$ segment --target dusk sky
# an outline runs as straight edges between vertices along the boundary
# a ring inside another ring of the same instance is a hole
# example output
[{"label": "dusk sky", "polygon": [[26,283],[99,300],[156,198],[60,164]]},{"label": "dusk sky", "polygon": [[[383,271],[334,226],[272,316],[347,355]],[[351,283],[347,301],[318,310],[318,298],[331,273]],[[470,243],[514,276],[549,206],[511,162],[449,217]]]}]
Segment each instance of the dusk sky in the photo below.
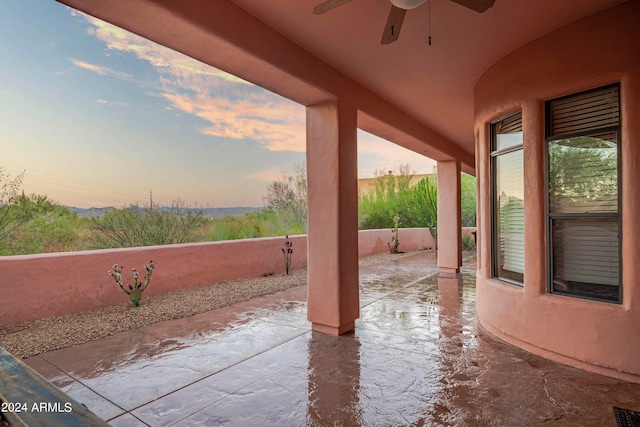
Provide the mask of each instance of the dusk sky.
[{"label": "dusk sky", "polygon": [[[124,206],[134,202],[147,203],[152,189],[154,202],[167,205],[179,197],[190,205],[217,207],[262,206],[267,185],[305,160],[305,111],[304,107],[240,79],[96,19],[74,11],[52,0],[1,0],[0,5],[0,163],[12,177],[26,170],[23,186],[25,193],[44,194],[60,204],[81,207]],[[374,177],[374,170],[396,170],[401,163],[408,163],[416,173],[431,173],[434,164],[431,160],[359,130],[358,135],[358,156],[359,178]]]}]

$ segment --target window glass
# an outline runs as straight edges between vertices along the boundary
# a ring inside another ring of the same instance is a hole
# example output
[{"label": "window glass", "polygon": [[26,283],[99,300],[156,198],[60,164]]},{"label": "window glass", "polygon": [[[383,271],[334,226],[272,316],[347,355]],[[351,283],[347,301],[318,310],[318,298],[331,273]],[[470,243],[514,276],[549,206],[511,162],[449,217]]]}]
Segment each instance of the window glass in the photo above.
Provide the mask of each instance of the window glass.
[{"label": "window glass", "polygon": [[549,212],[567,213],[578,212],[618,212],[617,155],[616,133],[608,133],[604,135],[584,136],[550,141],[548,146],[549,170]]},{"label": "window glass", "polygon": [[499,242],[497,266],[497,277],[522,283],[524,270],[524,190],[523,167],[523,150],[517,150],[497,157],[495,162],[496,176],[496,202],[497,214],[495,219],[496,223],[497,241]]},{"label": "window glass", "polygon": [[524,187],[522,115],[520,111],[491,124],[492,170],[492,272],[493,276],[512,283],[521,285],[524,280]]},{"label": "window glass", "polygon": [[614,219],[588,219],[553,219],[552,224],[553,258],[553,289],[560,292],[575,293],[590,297],[615,301],[618,297],[619,272],[619,261],[618,221]]},{"label": "window glass", "polygon": [[517,132],[503,134],[499,133],[496,134],[496,149],[497,151],[501,150],[518,145],[522,145],[522,140],[523,136],[521,131]]},{"label": "window glass", "polygon": [[621,237],[619,171],[620,122],[619,111],[619,85],[608,87],[550,101],[547,106],[549,121],[547,140],[548,217],[549,261],[550,292],[605,301],[621,302],[621,274],[620,241]]}]

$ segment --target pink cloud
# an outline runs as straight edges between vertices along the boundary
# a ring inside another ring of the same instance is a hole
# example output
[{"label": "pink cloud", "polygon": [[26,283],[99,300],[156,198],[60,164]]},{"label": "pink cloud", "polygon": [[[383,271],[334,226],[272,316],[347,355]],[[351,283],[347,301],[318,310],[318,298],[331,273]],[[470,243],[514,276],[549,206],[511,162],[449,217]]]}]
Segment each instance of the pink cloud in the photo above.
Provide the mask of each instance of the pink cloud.
[{"label": "pink cloud", "polygon": [[109,49],[130,53],[158,68],[163,69],[164,73],[170,75],[178,86],[191,89],[192,77],[196,75],[213,77],[236,83],[251,84],[244,80],[196,60],[183,54],[160,45],[96,18],[83,14],[84,18],[93,26],[87,31],[104,42]]},{"label": "pink cloud", "polygon": [[278,167],[274,167],[266,170],[261,171],[245,176],[244,179],[250,180],[270,182],[281,179],[283,177],[283,173]]},{"label": "pink cloud", "polygon": [[[170,102],[172,107],[185,113],[194,115],[209,123],[200,129],[201,133],[211,136],[238,139],[252,139],[258,142],[267,150],[304,152],[306,137],[304,107],[265,91],[261,94],[255,86],[239,78],[107,23],[86,15],[81,15],[91,24],[90,33],[105,43],[108,49],[130,53],[154,66],[159,75],[155,87],[163,98]],[[79,63],[75,64],[96,72],[107,74],[108,70],[86,63]]]},{"label": "pink cloud", "polygon": [[418,174],[428,174],[433,172],[433,167],[437,164],[434,160],[364,131],[359,130],[357,135],[358,137],[358,152],[360,156],[367,155],[374,160],[369,159],[365,167],[364,162],[359,160],[359,178],[370,178],[375,176],[376,171],[380,171],[397,170],[401,164],[409,164],[411,170]]},{"label": "pink cloud", "polygon": [[94,72],[98,74],[109,76],[126,80],[130,80],[134,77],[127,73],[111,69],[106,67],[100,66],[82,61],[70,57],[72,63],[77,67],[88,70]]},{"label": "pink cloud", "polygon": [[267,149],[273,151],[289,151],[304,152],[306,147],[306,131],[304,119],[304,107],[293,103],[268,101],[258,102],[244,100],[236,101],[220,97],[211,97],[200,95],[193,96],[182,94],[166,93],[162,95],[172,103],[174,107],[187,113],[196,115],[211,124],[199,130],[205,135],[237,139],[249,138],[257,141]]}]

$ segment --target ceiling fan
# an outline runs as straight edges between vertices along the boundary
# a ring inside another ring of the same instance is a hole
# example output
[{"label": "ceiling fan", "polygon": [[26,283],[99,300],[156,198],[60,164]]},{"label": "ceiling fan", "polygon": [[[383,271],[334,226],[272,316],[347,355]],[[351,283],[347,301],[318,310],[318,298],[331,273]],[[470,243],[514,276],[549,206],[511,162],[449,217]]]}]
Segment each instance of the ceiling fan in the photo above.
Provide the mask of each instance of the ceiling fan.
[{"label": "ceiling fan", "polygon": [[[391,4],[391,9],[389,13],[381,41],[381,44],[388,44],[397,40],[399,35],[402,24],[407,10],[413,9],[425,3],[428,0],[390,0]],[[480,13],[484,12],[493,6],[495,0],[450,0],[456,3]],[[314,7],[313,12],[319,15],[343,5],[352,0],[328,0]]]}]

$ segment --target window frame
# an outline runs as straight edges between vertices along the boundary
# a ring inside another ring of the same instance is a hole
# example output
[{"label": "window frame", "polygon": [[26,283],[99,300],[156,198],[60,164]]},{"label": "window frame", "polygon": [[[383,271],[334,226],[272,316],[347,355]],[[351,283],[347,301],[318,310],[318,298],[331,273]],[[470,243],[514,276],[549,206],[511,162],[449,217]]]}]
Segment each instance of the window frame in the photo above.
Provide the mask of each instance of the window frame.
[{"label": "window frame", "polygon": [[[491,229],[491,278],[520,287],[524,287],[524,271],[522,274],[523,277],[522,282],[499,276],[500,243],[498,236],[498,227],[497,220],[499,213],[497,210],[497,159],[501,156],[524,150],[524,140],[519,144],[500,149],[497,149],[497,135],[495,125],[502,121],[520,114],[522,122],[522,109],[519,109],[490,122],[489,126],[490,130],[489,152],[490,160],[490,195],[491,201],[490,205]],[[524,175],[524,159],[523,161],[523,177]],[[524,257],[524,248],[523,250],[523,259]]]},{"label": "window frame", "polygon": [[[545,204],[546,250],[547,276],[546,292],[553,295],[558,295],[616,304],[622,304],[623,299],[622,290],[622,275],[623,271],[622,254],[622,168],[621,146],[622,142],[622,116],[620,83],[616,83],[595,88],[552,99],[545,101],[544,179],[545,191]],[[616,142],[617,212],[591,212],[554,213],[550,212],[550,202],[549,149],[550,143],[562,139],[568,139],[582,136],[587,137],[601,134],[615,131]],[[554,290],[554,261],[553,220],[571,220],[573,219],[616,219],[618,235],[618,296],[616,300],[596,297],[592,294],[581,293],[573,291]],[[551,103],[557,101],[607,90],[617,88],[619,96],[618,100],[619,116],[618,124],[614,126],[606,126],[585,131],[569,132],[551,135],[552,121]]]}]

